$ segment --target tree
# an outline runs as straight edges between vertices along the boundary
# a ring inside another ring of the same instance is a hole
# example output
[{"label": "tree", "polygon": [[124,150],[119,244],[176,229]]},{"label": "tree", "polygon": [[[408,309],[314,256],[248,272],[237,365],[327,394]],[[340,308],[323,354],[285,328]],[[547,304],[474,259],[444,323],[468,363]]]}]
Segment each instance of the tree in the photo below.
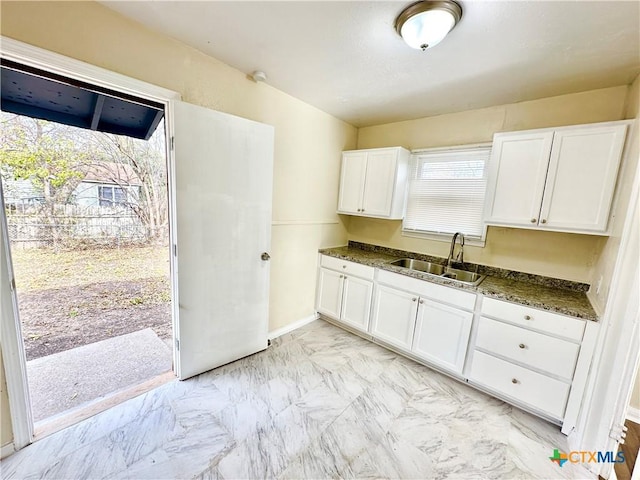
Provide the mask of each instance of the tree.
[{"label": "tree", "polygon": [[2,124],[0,158],[0,171],[4,179],[21,180],[30,180],[36,191],[41,192],[46,212],[53,216],[55,205],[67,203],[73,191],[83,177],[82,169],[89,161],[90,156],[88,151],[74,136],[74,132],[68,127],[43,120],[10,114],[2,114]]},{"label": "tree", "polygon": [[[158,127],[155,134],[147,141],[93,131],[32,118],[3,113],[0,117],[2,124],[0,135],[0,172],[4,180],[28,180],[43,201],[39,208],[49,225],[55,225],[55,206],[73,202],[72,193],[89,172],[98,173],[105,176],[105,181],[119,187],[127,194],[122,202],[120,197],[117,203],[133,212],[145,228],[147,239],[165,235],[168,224],[168,202],[165,143],[163,124]],[[131,182],[131,175],[123,175],[123,165],[137,177],[135,183]],[[52,227],[55,242],[59,231]]]},{"label": "tree", "polygon": [[[124,204],[133,211],[147,230],[147,238],[155,238],[166,233],[166,228],[168,224],[168,201],[165,141],[163,123],[161,123],[154,134],[148,141],[136,139],[129,137],[98,132],[92,132],[93,141],[95,142],[94,149],[100,153],[100,158],[114,165],[112,178],[116,180],[121,188],[126,188],[131,185],[124,180],[120,181],[118,165],[123,164],[130,166],[140,180],[140,194],[130,196]],[[104,167],[105,163],[100,166]]]}]

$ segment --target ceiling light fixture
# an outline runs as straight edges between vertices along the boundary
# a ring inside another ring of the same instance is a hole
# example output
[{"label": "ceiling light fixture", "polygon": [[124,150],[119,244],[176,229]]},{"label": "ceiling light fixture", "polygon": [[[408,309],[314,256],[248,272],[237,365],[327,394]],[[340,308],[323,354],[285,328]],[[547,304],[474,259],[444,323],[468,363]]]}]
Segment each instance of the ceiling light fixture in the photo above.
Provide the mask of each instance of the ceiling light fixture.
[{"label": "ceiling light fixture", "polygon": [[413,4],[404,9],[396,19],[395,28],[398,33],[410,47],[423,50],[434,47],[454,28],[461,18],[462,12],[460,5],[452,0],[424,0]]}]

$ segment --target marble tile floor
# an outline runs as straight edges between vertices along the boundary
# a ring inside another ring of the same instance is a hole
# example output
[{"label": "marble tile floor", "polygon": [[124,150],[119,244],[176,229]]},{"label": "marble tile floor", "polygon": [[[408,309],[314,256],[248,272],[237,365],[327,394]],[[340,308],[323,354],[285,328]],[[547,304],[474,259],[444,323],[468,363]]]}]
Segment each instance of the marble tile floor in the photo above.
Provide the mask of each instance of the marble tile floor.
[{"label": "marble tile floor", "polygon": [[566,463],[562,469],[548,459],[555,447],[567,451],[566,440],[559,428],[320,320],[277,339],[267,350],[183,382],[174,381],[30,445],[0,462],[1,478],[92,479],[263,479],[379,478],[466,479],[594,478],[580,465]]}]

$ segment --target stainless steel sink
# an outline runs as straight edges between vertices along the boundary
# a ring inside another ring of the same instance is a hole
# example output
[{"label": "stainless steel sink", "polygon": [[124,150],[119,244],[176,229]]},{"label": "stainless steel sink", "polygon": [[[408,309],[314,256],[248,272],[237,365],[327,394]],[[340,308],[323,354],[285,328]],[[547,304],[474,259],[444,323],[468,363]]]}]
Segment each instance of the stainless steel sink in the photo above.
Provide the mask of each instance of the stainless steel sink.
[{"label": "stainless steel sink", "polygon": [[479,284],[486,276],[474,272],[470,272],[451,268],[447,268],[441,276],[447,278],[458,281],[462,283],[468,284],[475,285]]},{"label": "stainless steel sink", "polygon": [[424,261],[407,258],[403,258],[389,262],[389,265],[396,266],[429,274],[435,276],[449,279],[460,283],[474,286],[479,284],[486,276],[477,273],[448,267],[442,265]]},{"label": "stainless steel sink", "polygon": [[438,276],[444,274],[445,267],[442,265],[424,261],[407,258],[403,258],[388,263],[389,264],[412,270],[417,270],[422,272],[429,273]]}]

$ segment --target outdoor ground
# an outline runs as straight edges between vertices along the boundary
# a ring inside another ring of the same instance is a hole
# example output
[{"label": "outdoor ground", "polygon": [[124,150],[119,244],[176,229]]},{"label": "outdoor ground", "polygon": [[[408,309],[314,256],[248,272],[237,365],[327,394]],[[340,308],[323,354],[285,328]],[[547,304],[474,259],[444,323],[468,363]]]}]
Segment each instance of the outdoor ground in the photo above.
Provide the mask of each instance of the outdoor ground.
[{"label": "outdoor ground", "polygon": [[169,269],[169,247],[127,247],[118,249],[92,249],[55,252],[51,249],[14,249],[12,253],[27,360],[30,360],[127,333],[150,328],[162,339],[169,342],[172,336],[171,327]]}]

